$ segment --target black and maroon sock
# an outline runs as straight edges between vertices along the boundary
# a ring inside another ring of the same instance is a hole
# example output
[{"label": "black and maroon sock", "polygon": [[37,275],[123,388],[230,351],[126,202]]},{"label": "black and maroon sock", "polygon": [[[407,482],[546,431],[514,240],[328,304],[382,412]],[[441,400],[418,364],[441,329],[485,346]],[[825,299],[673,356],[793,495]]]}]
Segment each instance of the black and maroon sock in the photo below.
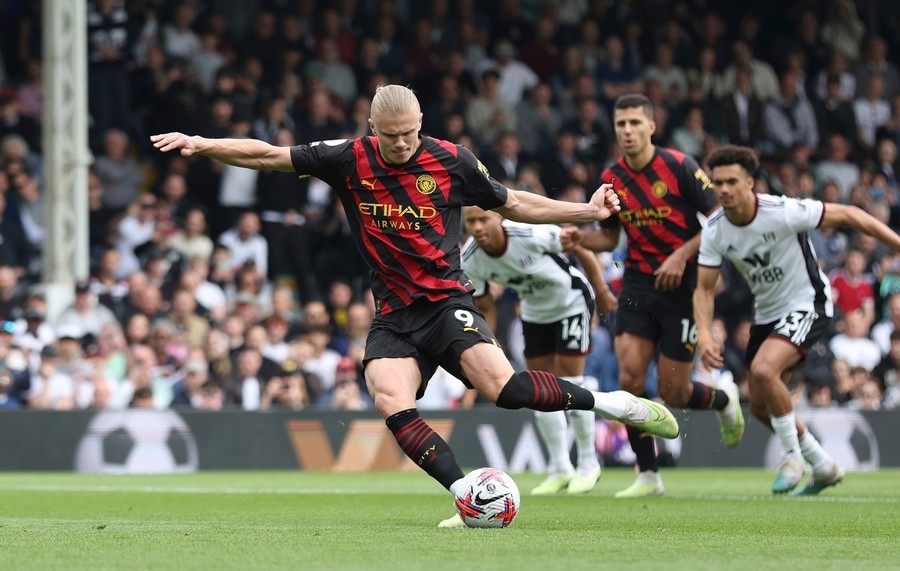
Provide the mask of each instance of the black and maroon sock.
[{"label": "black and maroon sock", "polygon": [[417,409],[413,408],[398,412],[386,419],[386,424],[393,434],[399,445],[406,455],[429,475],[449,490],[452,484],[463,477],[463,473],[456,461],[453,453],[446,441],[439,435],[421,418]]},{"label": "black and maroon sock", "polygon": [[727,395],[724,391],[718,390],[705,384],[697,382],[691,382],[692,390],[686,408],[704,410],[723,410],[728,404],[729,400]]},{"label": "black and maroon sock", "polygon": [[648,470],[658,472],[659,468],[654,439],[650,434],[642,431],[636,427],[626,426],[629,441],[636,457],[636,462],[641,472]]},{"label": "black and maroon sock", "polygon": [[513,375],[501,391],[496,402],[496,406],[507,409],[515,409],[528,408],[534,410],[546,412],[571,409],[578,410],[591,410],[594,406],[594,398],[591,392],[568,381],[563,380],[550,373],[542,371],[524,371]]}]

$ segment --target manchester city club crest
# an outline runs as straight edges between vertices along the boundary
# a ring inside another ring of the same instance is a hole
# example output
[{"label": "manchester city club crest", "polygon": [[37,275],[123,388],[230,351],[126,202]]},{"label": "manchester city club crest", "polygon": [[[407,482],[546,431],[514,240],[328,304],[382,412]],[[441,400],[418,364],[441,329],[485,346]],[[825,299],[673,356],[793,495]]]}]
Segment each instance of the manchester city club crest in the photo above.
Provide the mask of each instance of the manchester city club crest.
[{"label": "manchester city club crest", "polygon": [[667,194],[668,189],[666,184],[662,181],[657,181],[652,184],[652,192],[657,198],[661,198]]},{"label": "manchester city club crest", "polygon": [[419,192],[423,194],[428,195],[435,191],[437,187],[435,179],[430,175],[425,174],[418,177],[416,181],[416,187]]}]

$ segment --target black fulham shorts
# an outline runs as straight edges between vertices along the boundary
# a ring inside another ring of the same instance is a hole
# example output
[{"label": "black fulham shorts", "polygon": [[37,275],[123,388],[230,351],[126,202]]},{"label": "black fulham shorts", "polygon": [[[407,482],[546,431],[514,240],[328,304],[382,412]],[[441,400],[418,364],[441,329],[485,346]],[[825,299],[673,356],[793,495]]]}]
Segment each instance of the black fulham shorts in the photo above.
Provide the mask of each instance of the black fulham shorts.
[{"label": "black fulham shorts", "polygon": [[751,326],[746,355],[746,363],[748,367],[755,357],[764,341],[769,338],[776,338],[781,339],[793,345],[805,360],[809,349],[820,339],[830,332],[833,324],[833,318],[810,311],[797,310],[789,313],[778,321],[762,324],[755,324]]},{"label": "black fulham shorts", "polygon": [[467,295],[433,302],[423,299],[418,300],[408,307],[375,318],[367,338],[364,364],[378,358],[401,358],[412,357],[417,358],[423,382],[415,398],[421,398],[427,383],[439,365],[472,388],[461,369],[459,361],[462,352],[480,342],[498,344],[483,315],[475,306],[471,296]]}]

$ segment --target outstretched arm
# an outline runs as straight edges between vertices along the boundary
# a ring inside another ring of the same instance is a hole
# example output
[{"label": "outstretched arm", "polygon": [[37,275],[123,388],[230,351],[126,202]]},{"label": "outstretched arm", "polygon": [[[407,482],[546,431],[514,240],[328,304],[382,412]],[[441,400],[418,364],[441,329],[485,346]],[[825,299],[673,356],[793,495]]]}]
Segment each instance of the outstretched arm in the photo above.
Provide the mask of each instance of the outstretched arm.
[{"label": "outstretched arm", "polygon": [[153,135],[150,138],[155,148],[163,152],[179,150],[182,156],[189,157],[196,154],[203,155],[230,165],[259,170],[274,170],[288,172],[294,172],[289,147],[278,147],[256,139],[211,139],[198,136],[190,136],[177,132]]},{"label": "outstretched arm", "polygon": [[693,296],[693,307],[694,319],[698,334],[695,351],[699,352],[703,364],[710,369],[723,367],[724,362],[719,345],[713,339],[711,333],[711,325],[713,320],[715,297],[714,291],[719,275],[719,268],[700,266],[698,270],[698,281]]},{"label": "outstretched arm", "polygon": [[587,203],[579,203],[554,200],[529,192],[509,189],[507,203],[495,210],[507,219],[527,223],[567,223],[582,224],[606,219],[620,209],[619,199],[609,184],[602,184]]},{"label": "outstretched arm", "polygon": [[835,228],[843,226],[849,226],[864,233],[876,238],[896,251],[900,251],[900,236],[879,220],[857,207],[831,203],[826,203],[824,210],[824,215],[820,226],[824,228]]}]

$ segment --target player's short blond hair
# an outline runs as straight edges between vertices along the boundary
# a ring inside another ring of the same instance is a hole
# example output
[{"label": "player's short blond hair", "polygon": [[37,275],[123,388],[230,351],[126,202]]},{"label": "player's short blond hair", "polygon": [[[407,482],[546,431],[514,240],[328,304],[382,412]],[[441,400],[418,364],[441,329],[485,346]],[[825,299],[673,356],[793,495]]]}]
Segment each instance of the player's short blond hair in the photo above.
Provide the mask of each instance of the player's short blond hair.
[{"label": "player's short blond hair", "polygon": [[373,119],[376,115],[389,116],[396,116],[411,112],[417,113],[421,112],[419,101],[413,91],[407,87],[401,85],[391,84],[386,85],[379,85],[372,100],[370,114]]}]

